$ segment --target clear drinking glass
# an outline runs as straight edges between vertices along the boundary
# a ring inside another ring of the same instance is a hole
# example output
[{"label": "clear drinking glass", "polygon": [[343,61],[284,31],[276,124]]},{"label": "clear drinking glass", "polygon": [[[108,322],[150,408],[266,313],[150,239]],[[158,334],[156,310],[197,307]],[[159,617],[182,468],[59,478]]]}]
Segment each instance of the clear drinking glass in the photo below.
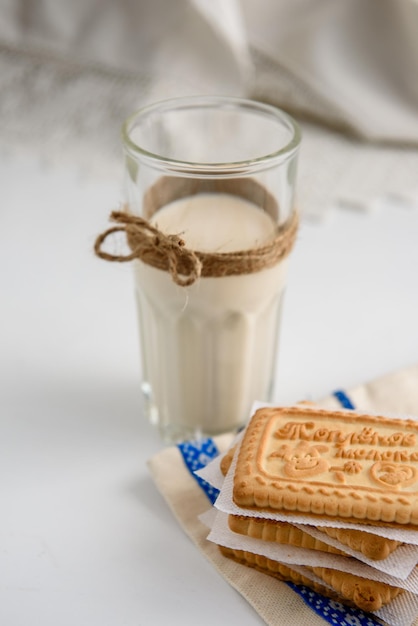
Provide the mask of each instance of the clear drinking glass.
[{"label": "clear drinking glass", "polygon": [[[126,202],[128,213],[145,218],[166,234],[181,235],[188,249],[223,255],[229,253],[240,252],[254,249],[269,240],[295,217],[295,183],[300,136],[297,124],[285,113],[272,106],[242,99],[218,97],[191,97],[165,101],[140,110],[129,118],[123,126],[126,180]],[[281,307],[285,287],[288,256],[276,263],[251,273],[202,274],[192,285],[182,286],[174,282],[169,272],[137,259],[133,260],[142,364],[142,387],[147,415],[158,427],[164,441],[169,443],[236,430],[246,422],[253,400],[271,401],[274,383]]]}]

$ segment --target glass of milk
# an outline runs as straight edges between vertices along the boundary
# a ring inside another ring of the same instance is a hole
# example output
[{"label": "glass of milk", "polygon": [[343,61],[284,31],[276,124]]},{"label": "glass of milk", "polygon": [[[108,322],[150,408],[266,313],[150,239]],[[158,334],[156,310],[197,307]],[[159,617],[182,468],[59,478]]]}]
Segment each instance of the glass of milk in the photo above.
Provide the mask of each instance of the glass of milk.
[{"label": "glass of milk", "polygon": [[[189,250],[218,255],[251,250],[269,243],[280,229],[295,216],[295,185],[300,133],[293,119],[275,107],[247,100],[224,97],[193,97],[174,99],[149,106],[132,115],[123,126],[126,181],[126,208],[129,213],[144,218],[166,235],[179,235]],[[279,328],[288,261],[288,256],[277,263],[250,273],[241,272],[211,275],[210,268],[188,286],[177,285],[170,272],[138,259],[133,260],[142,370],[142,389],[148,418],[157,426],[164,441],[170,443],[237,430],[245,423],[254,400],[270,401],[275,386]]]}]

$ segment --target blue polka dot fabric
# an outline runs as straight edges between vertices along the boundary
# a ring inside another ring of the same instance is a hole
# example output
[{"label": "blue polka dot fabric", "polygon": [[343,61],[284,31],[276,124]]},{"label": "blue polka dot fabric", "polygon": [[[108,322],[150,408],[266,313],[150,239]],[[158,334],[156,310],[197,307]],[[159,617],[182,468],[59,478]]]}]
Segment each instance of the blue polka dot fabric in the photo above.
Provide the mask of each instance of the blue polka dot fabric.
[{"label": "blue polka dot fabric", "polygon": [[[288,582],[288,586],[293,589],[312,610],[333,626],[382,626],[382,622],[371,614],[367,614],[359,609],[347,607],[337,601],[327,598],[304,586]],[[196,471],[204,467],[219,454],[215,443],[211,438],[185,442],[178,445],[186,466],[212,504],[216,501],[219,491],[194,473]],[[340,390],[333,393],[334,397],[339,401],[343,408],[354,410],[355,407],[345,392]]]},{"label": "blue polka dot fabric", "polygon": [[335,390],[333,394],[336,399],[340,402],[341,406],[345,409],[354,410],[354,406],[352,402],[346,393],[342,390]]},{"label": "blue polka dot fabric", "polygon": [[218,448],[211,438],[194,441],[186,441],[177,445],[182,455],[184,461],[191,474],[204,492],[213,505],[219,494],[219,490],[214,487],[194,473],[198,470],[204,467],[219,454]]},{"label": "blue polka dot fabric", "polygon": [[304,586],[291,583],[287,583],[304,601],[311,609],[329,623],[335,626],[382,626],[382,622],[377,618],[358,609],[347,607],[339,602],[327,598]]}]

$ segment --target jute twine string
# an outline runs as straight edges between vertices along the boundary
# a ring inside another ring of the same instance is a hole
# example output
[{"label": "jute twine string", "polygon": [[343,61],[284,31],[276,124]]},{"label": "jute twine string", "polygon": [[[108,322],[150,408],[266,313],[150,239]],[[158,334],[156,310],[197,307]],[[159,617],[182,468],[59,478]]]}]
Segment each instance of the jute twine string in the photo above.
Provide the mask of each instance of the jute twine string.
[{"label": "jute twine string", "polygon": [[[97,237],[94,248],[96,255],[105,260],[116,262],[128,262],[134,259],[139,259],[159,269],[168,270],[176,284],[184,287],[192,284],[202,275],[202,263],[195,252],[186,248],[184,240],[177,235],[166,235],[144,219],[124,211],[113,211],[109,218],[121,225],[110,228]],[[113,255],[102,250],[101,246],[108,237],[117,232],[124,232],[132,252],[126,255]]]},{"label": "jute twine string", "polygon": [[[201,277],[219,277],[254,273],[275,265],[289,254],[294,244],[298,227],[298,216],[295,212],[286,223],[278,227],[274,237],[265,245],[246,250],[225,253],[196,251],[188,248],[185,242],[179,234],[165,234],[147,220],[129,212],[129,207],[125,206],[123,211],[113,211],[109,218],[118,224],[109,228],[97,237],[94,248],[97,256],[103,259],[114,262],[127,262],[138,259],[154,267],[169,272],[174,282],[183,287],[190,286]],[[191,189],[184,188],[184,181],[180,192],[177,182],[165,177],[156,184],[148,196],[152,201],[145,199],[145,214],[151,216],[167,201],[167,189],[171,188],[175,199],[189,195]],[[131,252],[125,255],[108,253],[102,249],[104,242],[116,232],[124,232]],[[277,211],[277,206],[263,187],[254,181],[249,186],[249,181],[245,179],[245,187],[241,185],[241,197],[252,200],[262,192],[267,200],[268,212],[271,214]],[[155,193],[159,192],[158,202]],[[216,191],[224,191],[217,188]]]}]

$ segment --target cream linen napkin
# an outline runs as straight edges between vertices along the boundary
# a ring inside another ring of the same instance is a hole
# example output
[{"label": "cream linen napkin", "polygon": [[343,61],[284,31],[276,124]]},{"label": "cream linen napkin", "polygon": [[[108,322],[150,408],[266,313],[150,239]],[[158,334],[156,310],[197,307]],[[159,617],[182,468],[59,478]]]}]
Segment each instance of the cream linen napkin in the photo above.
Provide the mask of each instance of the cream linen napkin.
[{"label": "cream linen napkin", "polygon": [[[242,566],[222,556],[215,545],[206,540],[208,530],[197,517],[206,511],[210,504],[208,498],[198,484],[196,478],[189,472],[179,447],[171,447],[161,451],[148,462],[150,472],[157,487],[167,502],[176,518],[185,531],[196,545],[222,575],[254,608],[269,626],[323,626],[324,620],[305,604],[301,597],[294,592],[288,585],[251,569]],[[328,408],[341,408],[342,404],[349,408],[350,403],[357,409],[388,413],[418,415],[418,365],[383,377],[345,392],[338,392],[318,402],[319,405]],[[235,435],[229,434],[213,439],[219,452],[226,451]],[[348,617],[345,625],[366,623]],[[413,624],[418,626],[418,619]]]}]

